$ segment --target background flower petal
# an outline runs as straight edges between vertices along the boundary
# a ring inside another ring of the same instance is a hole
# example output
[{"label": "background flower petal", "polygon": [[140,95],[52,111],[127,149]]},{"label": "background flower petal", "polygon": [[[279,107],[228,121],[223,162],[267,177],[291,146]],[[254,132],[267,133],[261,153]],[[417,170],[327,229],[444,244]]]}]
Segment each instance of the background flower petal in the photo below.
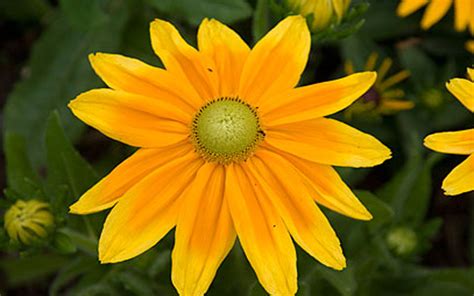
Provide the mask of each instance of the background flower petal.
[{"label": "background flower petal", "polygon": [[471,154],[469,157],[456,167],[451,172],[444,180],[442,185],[442,189],[444,190],[446,195],[456,195],[464,193],[470,191],[474,190],[474,154]]},{"label": "background flower petal", "polygon": [[470,129],[466,130],[453,132],[445,132],[437,133],[427,136],[424,141],[424,145],[429,148],[436,151],[444,153],[457,154],[465,155],[474,153],[474,129]]}]

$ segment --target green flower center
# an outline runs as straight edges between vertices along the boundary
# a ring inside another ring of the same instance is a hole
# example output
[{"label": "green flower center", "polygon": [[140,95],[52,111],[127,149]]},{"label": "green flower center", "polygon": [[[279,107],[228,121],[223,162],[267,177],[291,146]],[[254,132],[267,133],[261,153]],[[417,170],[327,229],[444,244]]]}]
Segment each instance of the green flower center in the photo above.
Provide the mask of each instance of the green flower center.
[{"label": "green flower center", "polygon": [[260,126],[259,118],[255,109],[248,104],[237,98],[219,98],[208,103],[201,108],[194,117],[193,122],[191,139],[196,149],[207,161],[211,161],[226,164],[233,162],[238,162],[246,160],[254,151],[256,147],[263,139],[264,133]]}]

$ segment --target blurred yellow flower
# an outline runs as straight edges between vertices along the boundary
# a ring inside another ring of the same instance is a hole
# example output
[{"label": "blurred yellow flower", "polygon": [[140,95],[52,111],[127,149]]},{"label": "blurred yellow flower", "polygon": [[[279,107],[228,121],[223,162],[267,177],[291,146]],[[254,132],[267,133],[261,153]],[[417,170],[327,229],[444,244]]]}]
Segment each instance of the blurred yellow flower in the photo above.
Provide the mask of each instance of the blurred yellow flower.
[{"label": "blurred yellow flower", "polygon": [[289,7],[294,10],[294,12],[298,13],[304,16],[313,15],[312,23],[310,25],[311,30],[315,32],[320,31],[328,27],[333,21],[336,23],[340,23],[343,17],[347,11],[350,4],[351,0],[287,0]]},{"label": "blurred yellow flower", "polygon": [[[442,187],[446,195],[456,195],[474,190],[474,129],[463,130],[463,131],[435,133],[426,137],[424,141],[425,146],[438,152],[451,154],[468,155],[468,158],[455,168],[443,181]],[[446,85],[449,91],[467,108],[474,113],[474,69],[468,68],[468,74],[471,80],[456,78],[450,80]]]},{"label": "blurred yellow flower", "polygon": [[54,222],[54,218],[50,211],[48,203],[35,200],[26,200],[28,201],[19,200],[7,210],[4,217],[5,228],[9,237],[15,242],[19,242],[25,245],[30,245],[36,242],[40,239],[46,238]]},{"label": "blurred yellow flower", "polygon": [[468,51],[473,54],[474,54],[474,40],[468,40],[465,45],[467,51]]},{"label": "blurred yellow flower", "polygon": [[[453,0],[401,0],[397,10],[397,14],[402,17],[405,17],[420,9],[423,6],[427,5],[424,15],[421,22],[421,27],[426,30],[441,20],[446,15],[453,3]],[[455,18],[455,29],[458,31],[464,31],[468,27],[472,35],[474,33],[474,0],[454,0]]]},{"label": "blurred yellow flower", "polygon": [[[354,115],[364,113],[372,113],[376,115],[380,114],[381,115],[392,114],[404,110],[412,109],[414,107],[414,103],[403,99],[405,94],[403,90],[399,88],[394,88],[396,85],[409,77],[410,73],[406,70],[401,71],[387,78],[386,77],[392,65],[393,61],[389,58],[385,58],[377,69],[377,78],[373,86],[363,95],[361,99],[356,102],[344,111],[345,116],[350,120]],[[378,53],[372,53],[368,58],[366,62],[365,69],[367,71],[372,71],[376,68],[378,57]],[[348,60],[345,64],[345,71],[348,75],[355,73],[353,62]]]},{"label": "blurred yellow flower", "polygon": [[198,50],[188,45],[173,25],[163,20],[153,20],[150,28],[152,47],[163,63],[166,69],[153,67],[131,58],[108,54],[91,55],[90,60],[95,71],[113,89],[95,89],[80,95],[68,105],[77,117],[114,139],[141,148],[81,197],[70,209],[72,213],[87,214],[113,207],[105,222],[99,243],[99,258],[102,263],[120,262],[136,256],[151,248],[176,225],[175,243],[172,255],[172,282],[181,295],[203,295],[210,285],[218,268],[231,249],[237,237],[261,284],[271,295],[295,295],[297,288],[296,253],[292,239],[321,263],[338,270],[346,266],[339,240],[317,203],[355,219],[368,220],[372,217],[331,166],[368,167],[379,164],[392,156],[390,150],[373,137],[336,120],[324,118],[348,106],[369,89],[376,79],[375,72],[359,73],[337,80],[295,88],[306,65],[311,43],[309,31],[303,16],[291,16],[282,21],[250,49],[237,33],[215,20],[203,20],[198,31]]}]

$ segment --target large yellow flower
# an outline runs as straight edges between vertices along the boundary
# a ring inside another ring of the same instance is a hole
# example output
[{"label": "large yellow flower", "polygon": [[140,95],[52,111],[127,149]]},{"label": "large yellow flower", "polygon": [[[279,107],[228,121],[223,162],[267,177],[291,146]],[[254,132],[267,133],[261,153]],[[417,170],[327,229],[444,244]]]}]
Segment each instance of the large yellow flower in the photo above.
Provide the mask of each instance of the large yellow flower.
[{"label": "large yellow flower", "polygon": [[[426,30],[441,20],[446,15],[453,3],[453,0],[401,0],[397,10],[397,14],[402,17],[406,17],[427,4],[427,7],[421,22],[421,27]],[[474,34],[474,0],[454,0],[455,16],[455,29],[458,31],[463,31],[469,27],[471,34]]]},{"label": "large yellow flower", "polygon": [[163,62],[166,70],[147,65],[137,60],[117,55],[99,54],[89,56],[93,68],[111,89],[97,89],[81,94],[69,104],[76,116],[113,139],[141,148],[81,197],[71,208],[72,213],[87,214],[113,207],[104,225],[99,244],[99,260],[104,263],[118,262],[137,256],[153,246],[176,225],[174,249],[172,255],[172,281],[181,295],[202,295],[208,288],[219,266],[238,238],[259,280],[269,293],[277,295],[293,295],[297,289],[296,254],[291,237],[305,250],[322,263],[336,269],[343,269],[346,264],[337,236],[315,202],[355,219],[367,220],[372,217],[331,166],[368,167],[379,164],[390,157],[391,151],[373,137],[335,120],[323,117],[345,108],[369,89],[376,79],[376,73],[366,72],[328,82],[295,88],[306,64],[310,46],[310,35],[304,17],[292,16],[282,21],[251,49],[233,30],[215,20],[204,20],[198,30],[198,50],[187,44],[173,25],[161,20],[152,21],[150,30],[153,49]]},{"label": "large yellow flower", "polygon": [[[468,158],[455,168],[443,181],[442,187],[446,195],[456,195],[474,190],[474,128],[462,131],[437,133],[427,136],[424,141],[425,146],[433,150],[444,153],[465,155],[469,155]],[[446,86],[451,93],[467,108],[474,113],[474,81],[474,69],[468,69],[468,74],[471,80],[456,78],[449,81]]]}]

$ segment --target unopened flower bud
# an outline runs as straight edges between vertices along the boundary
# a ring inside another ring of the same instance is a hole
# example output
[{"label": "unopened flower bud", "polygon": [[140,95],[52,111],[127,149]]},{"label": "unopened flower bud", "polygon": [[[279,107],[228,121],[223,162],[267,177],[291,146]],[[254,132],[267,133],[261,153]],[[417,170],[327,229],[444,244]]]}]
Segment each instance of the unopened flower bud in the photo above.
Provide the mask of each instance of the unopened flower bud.
[{"label": "unopened flower bud", "polygon": [[334,19],[335,23],[340,23],[343,17],[347,11],[350,4],[351,0],[287,0],[287,4],[293,11],[302,15],[306,17],[307,16],[312,14],[313,18],[312,22],[310,25],[312,32],[318,32],[323,30],[330,26]]},{"label": "unopened flower bud", "polygon": [[46,238],[54,223],[54,218],[52,214],[48,203],[36,200],[18,200],[15,204],[10,207],[5,214],[4,219],[4,226],[11,240],[27,245],[31,245],[37,241]]},{"label": "unopened flower bud", "polygon": [[412,229],[405,227],[398,227],[391,230],[388,234],[386,238],[387,243],[390,248],[398,255],[403,256],[411,254],[416,248],[418,243],[418,239],[416,233]]}]

